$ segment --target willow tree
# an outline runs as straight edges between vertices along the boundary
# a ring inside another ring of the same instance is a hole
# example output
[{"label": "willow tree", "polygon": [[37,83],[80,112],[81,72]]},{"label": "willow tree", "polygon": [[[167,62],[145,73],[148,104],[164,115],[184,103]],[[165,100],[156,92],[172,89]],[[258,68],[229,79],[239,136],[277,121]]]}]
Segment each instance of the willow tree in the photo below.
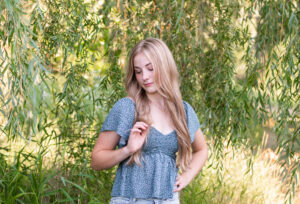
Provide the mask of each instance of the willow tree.
[{"label": "willow tree", "polygon": [[[300,51],[299,38],[299,2],[295,1],[274,0],[212,1],[205,0],[177,1],[95,1],[47,0],[37,1],[3,0],[0,4],[0,44],[1,84],[0,88],[1,104],[1,129],[7,140],[13,140],[20,137],[27,141],[36,142],[41,145],[48,139],[55,139],[57,148],[57,154],[63,156],[66,151],[74,160],[61,164],[67,170],[74,165],[79,157],[79,166],[88,169],[88,157],[103,120],[103,113],[107,111],[116,100],[125,95],[123,83],[124,69],[129,50],[140,40],[150,36],[160,38],[168,44],[175,58],[181,77],[181,90],[184,98],[194,106],[202,124],[202,128],[212,143],[215,151],[221,156],[224,145],[231,143],[235,145],[246,144],[259,126],[274,119],[278,146],[277,150],[283,165],[285,178],[291,185],[289,196],[293,195],[300,166],[298,153],[300,149],[299,130],[299,55]],[[249,145],[254,151],[256,146]]]}]

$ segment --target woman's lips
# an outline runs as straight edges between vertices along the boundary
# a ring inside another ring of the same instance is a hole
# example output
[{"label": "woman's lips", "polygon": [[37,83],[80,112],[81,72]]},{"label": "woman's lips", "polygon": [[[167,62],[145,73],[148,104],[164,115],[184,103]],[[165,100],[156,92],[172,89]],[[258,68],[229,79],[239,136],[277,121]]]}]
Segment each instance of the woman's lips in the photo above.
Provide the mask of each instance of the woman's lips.
[{"label": "woman's lips", "polygon": [[148,87],[152,85],[154,83],[149,83],[145,84],[146,87]]}]

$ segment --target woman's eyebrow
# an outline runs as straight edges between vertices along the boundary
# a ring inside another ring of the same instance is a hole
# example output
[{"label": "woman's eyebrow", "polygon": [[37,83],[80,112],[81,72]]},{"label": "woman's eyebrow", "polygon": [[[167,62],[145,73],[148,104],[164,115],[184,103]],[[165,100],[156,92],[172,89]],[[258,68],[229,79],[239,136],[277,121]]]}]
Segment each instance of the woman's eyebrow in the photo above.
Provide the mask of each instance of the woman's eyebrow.
[{"label": "woman's eyebrow", "polygon": [[[152,62],[148,63],[145,65],[146,67],[152,64],[150,63]],[[137,68],[142,69],[140,67],[136,66],[134,66],[134,68]]]}]

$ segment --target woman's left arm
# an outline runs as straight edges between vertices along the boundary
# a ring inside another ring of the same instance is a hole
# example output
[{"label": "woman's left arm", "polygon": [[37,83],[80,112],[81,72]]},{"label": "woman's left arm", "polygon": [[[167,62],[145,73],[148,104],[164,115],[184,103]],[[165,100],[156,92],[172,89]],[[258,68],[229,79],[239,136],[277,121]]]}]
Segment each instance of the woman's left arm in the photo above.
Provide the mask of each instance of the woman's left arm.
[{"label": "woman's left arm", "polygon": [[194,141],[192,144],[192,149],[193,151],[192,156],[192,160],[190,165],[189,168],[180,175],[178,174],[176,181],[176,187],[174,191],[175,192],[177,192],[181,190],[187,186],[203,167],[207,159],[208,155],[208,148],[204,138],[204,136],[201,130],[199,129],[198,129],[195,134]]}]

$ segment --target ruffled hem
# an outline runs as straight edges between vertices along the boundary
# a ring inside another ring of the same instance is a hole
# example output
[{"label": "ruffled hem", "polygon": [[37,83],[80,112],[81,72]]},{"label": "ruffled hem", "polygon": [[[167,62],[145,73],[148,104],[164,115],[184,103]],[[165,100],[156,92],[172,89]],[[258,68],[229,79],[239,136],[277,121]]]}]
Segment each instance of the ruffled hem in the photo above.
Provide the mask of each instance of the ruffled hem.
[{"label": "ruffled hem", "polygon": [[132,165],[125,165],[126,161],[122,162],[119,166],[116,176],[115,181],[111,195],[114,196],[119,196],[131,198],[141,198],[145,199],[150,198],[165,199],[172,198],[173,192],[174,187],[178,170],[176,169],[175,159],[161,152],[150,153],[152,154],[143,153],[143,158],[141,161],[142,167],[136,164]]}]

